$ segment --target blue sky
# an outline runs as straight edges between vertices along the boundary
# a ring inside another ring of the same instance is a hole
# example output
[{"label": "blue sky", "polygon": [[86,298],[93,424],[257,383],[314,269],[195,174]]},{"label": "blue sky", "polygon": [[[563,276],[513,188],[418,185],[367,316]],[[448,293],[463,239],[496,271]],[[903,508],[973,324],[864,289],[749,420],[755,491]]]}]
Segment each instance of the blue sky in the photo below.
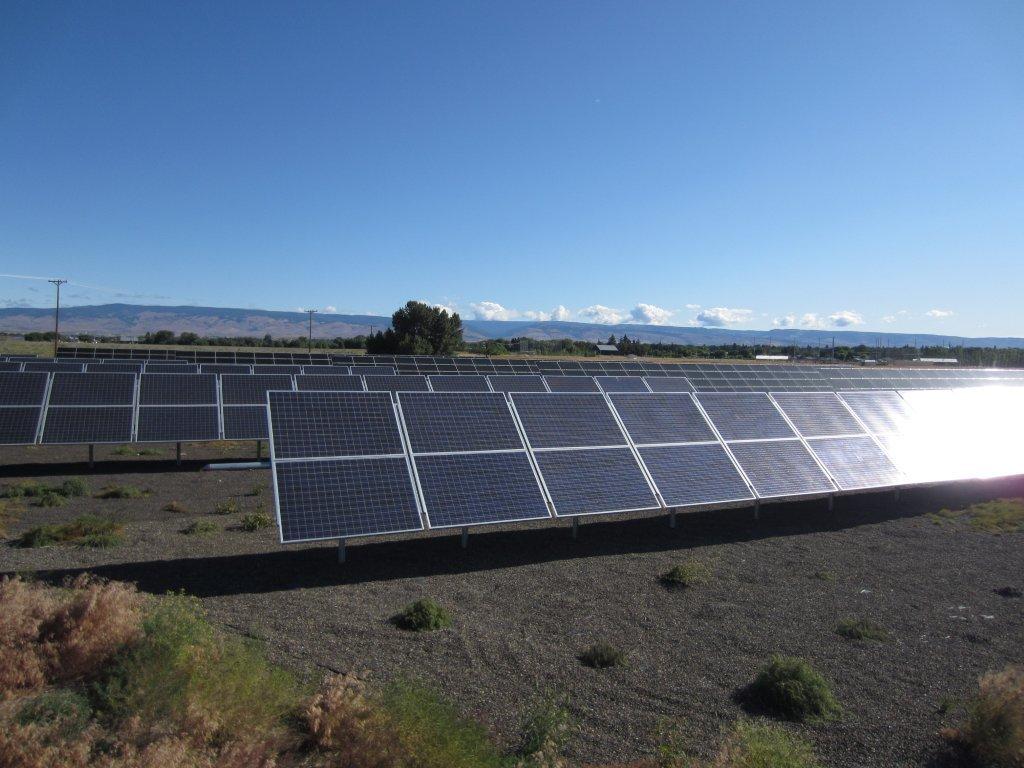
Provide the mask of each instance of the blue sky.
[{"label": "blue sky", "polygon": [[[0,11],[0,274],[71,278],[63,298],[73,304],[122,301],[388,314],[409,297],[452,306],[469,318],[547,317],[769,328],[774,325],[970,335],[1024,335],[1024,4],[1018,2],[757,2],[271,3],[7,2]],[[1,277],[0,304],[47,306],[53,291],[44,282]]]}]

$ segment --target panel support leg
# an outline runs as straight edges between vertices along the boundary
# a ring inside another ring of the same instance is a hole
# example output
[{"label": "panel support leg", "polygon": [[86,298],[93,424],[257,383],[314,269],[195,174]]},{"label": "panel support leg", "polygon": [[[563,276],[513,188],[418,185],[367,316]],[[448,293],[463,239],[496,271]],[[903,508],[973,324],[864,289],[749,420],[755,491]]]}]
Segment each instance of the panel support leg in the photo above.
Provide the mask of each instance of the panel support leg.
[{"label": "panel support leg", "polygon": [[833,512],[835,505],[835,499],[834,495],[828,495],[827,506],[829,512]]},{"label": "panel support leg", "polygon": [[179,441],[176,445],[176,465],[179,466],[181,465],[181,444]]},{"label": "panel support leg", "polygon": [[755,501],[754,508],[754,517],[755,521],[760,521],[760,501]]},{"label": "panel support leg", "polygon": [[571,536],[574,541],[578,539],[579,529],[579,517],[573,517],[571,527]]},{"label": "panel support leg", "polygon": [[338,546],[337,555],[338,563],[346,563],[346,539],[342,538],[338,541]]},{"label": "panel support leg", "polygon": [[675,510],[671,510],[669,516],[669,529],[676,529],[676,514]]},{"label": "panel support leg", "polygon": [[898,486],[894,491],[894,501],[899,502],[901,494],[901,490]]},{"label": "panel support leg", "polygon": [[463,527],[461,530],[460,545],[462,549],[467,549],[468,547],[469,531],[468,527]]},{"label": "panel support leg", "polygon": [[262,455],[262,440],[256,440],[256,459],[261,461]]},{"label": "panel support leg", "polygon": [[94,445],[89,443],[88,450],[88,465],[90,469],[94,469]]}]

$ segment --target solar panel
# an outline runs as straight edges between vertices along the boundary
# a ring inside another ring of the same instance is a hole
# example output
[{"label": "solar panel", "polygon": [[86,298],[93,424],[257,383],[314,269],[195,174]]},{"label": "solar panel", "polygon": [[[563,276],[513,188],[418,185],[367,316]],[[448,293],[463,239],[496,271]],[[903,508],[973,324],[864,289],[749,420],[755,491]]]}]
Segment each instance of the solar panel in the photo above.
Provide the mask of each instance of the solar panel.
[{"label": "solar panel", "polygon": [[864,430],[838,397],[832,393],[805,393],[779,392],[772,395],[776,402],[800,433],[806,437],[862,434]]},{"label": "solar panel", "polygon": [[0,410],[0,445],[31,444],[35,442],[39,420],[42,411],[42,407],[14,406],[2,406]]},{"label": "solar panel", "polygon": [[549,389],[553,392],[583,393],[592,392],[600,392],[599,388],[593,377],[578,375],[544,375]]},{"label": "solar panel", "polygon": [[394,366],[384,365],[355,365],[351,366],[351,375],[396,375],[397,372]]},{"label": "solar panel", "polygon": [[617,393],[609,396],[629,435],[635,444],[684,443],[718,440],[689,394],[683,393],[655,393],[641,394]]},{"label": "solar panel", "polygon": [[248,405],[224,405],[222,409],[224,438],[228,440],[260,440],[269,438],[267,423],[266,406]]},{"label": "solar panel", "polygon": [[511,397],[532,448],[603,446],[623,445],[627,442],[604,397],[600,394],[572,393],[513,393]]},{"label": "solar panel", "polygon": [[290,375],[248,374],[250,375],[221,375],[222,401],[224,405],[266,405],[266,391],[273,390],[293,390],[292,378]]},{"label": "solar panel", "polygon": [[154,373],[181,374],[195,374],[199,373],[199,365],[188,363],[148,363],[144,369],[147,374]]},{"label": "solar panel", "polygon": [[302,373],[306,375],[349,375],[350,371],[348,366],[340,365],[317,365],[306,365],[302,366]]},{"label": "solar panel", "polygon": [[20,373],[0,372],[0,406],[34,405],[38,406],[43,404],[48,378],[48,374],[41,372]]},{"label": "solar panel", "polygon": [[747,485],[722,446],[717,443],[641,447],[639,451],[643,462],[651,475],[658,490],[669,507],[678,507],[749,500],[754,498]]},{"label": "solar panel", "polygon": [[550,518],[542,492],[525,451],[418,456],[415,460],[418,481],[423,492],[424,508],[432,528],[452,527]]},{"label": "solar panel", "polygon": [[274,457],[280,459],[402,454],[404,450],[393,405],[389,393],[318,392],[271,392],[269,397],[273,431]]},{"label": "solar panel", "polygon": [[17,372],[21,370],[21,363],[17,362],[4,361],[0,361],[0,372]]},{"label": "solar panel", "polygon": [[647,392],[651,391],[647,387],[642,377],[638,376],[596,376],[595,379],[600,388],[605,392]]},{"label": "solar panel", "polygon": [[402,414],[413,452],[419,453],[521,449],[523,444],[504,395],[497,393],[411,393],[403,392],[398,395]]},{"label": "solar panel", "polygon": [[203,373],[226,374],[251,374],[251,366],[244,364],[222,363],[202,363],[199,370]]},{"label": "solar panel", "polygon": [[141,406],[164,405],[217,405],[217,380],[215,374],[197,374],[147,373],[142,374],[140,381],[140,395],[139,402]]},{"label": "solar panel", "polygon": [[438,392],[490,392],[486,376],[468,374],[464,375],[460,374],[448,375],[441,374],[428,376],[433,391]]},{"label": "solar panel", "polygon": [[72,373],[58,372],[53,375],[48,406],[86,405],[103,405],[107,406],[126,405],[134,405],[135,374],[125,373]]},{"label": "solar panel", "polygon": [[898,485],[903,478],[901,473],[873,439],[866,436],[818,439],[807,442],[811,449],[842,490],[851,490]]},{"label": "solar panel", "polygon": [[274,461],[275,488],[278,506],[282,543],[423,530],[406,460],[402,457],[384,457],[284,462]]},{"label": "solar panel", "polygon": [[778,438],[793,437],[793,432],[766,394],[729,392],[730,393],[699,393],[696,397],[716,428],[725,440]]},{"label": "solar panel", "polygon": [[134,407],[128,406],[107,407],[103,406],[64,406],[47,408],[45,418],[42,442],[52,444],[89,443],[119,443],[130,442],[132,438],[133,416]]},{"label": "solar panel", "polygon": [[779,498],[811,494],[832,492],[836,489],[802,443],[795,439],[737,443],[730,444],[730,449],[760,498]]},{"label": "solar panel", "polygon": [[364,391],[362,378],[358,376],[326,374],[305,374],[294,377],[299,391]]},{"label": "solar panel", "polygon": [[913,421],[909,406],[896,392],[882,391],[870,392],[844,392],[839,395],[843,400],[872,433],[899,432]]},{"label": "solar panel", "polygon": [[693,388],[687,378],[674,376],[651,376],[644,379],[650,389],[655,392],[692,392]]},{"label": "solar panel", "polygon": [[219,440],[219,420],[217,405],[193,406],[172,406],[144,406],[139,408],[137,432],[137,442],[174,442]]},{"label": "solar panel", "polygon": [[24,363],[23,371],[49,372],[82,372],[84,368],[84,364],[76,362],[28,361]]},{"label": "solar panel", "polygon": [[253,374],[282,375],[292,375],[302,373],[302,368],[300,365],[288,364],[258,364],[253,366]]},{"label": "solar panel", "polygon": [[365,377],[367,391],[387,391],[391,392],[410,391],[429,391],[426,377],[419,375],[369,375]]},{"label": "solar panel", "polygon": [[632,451],[627,448],[602,448],[596,449],[535,451],[534,455],[557,516],[564,516],[659,509],[660,505],[654,495]]},{"label": "solar panel", "polygon": [[144,364],[141,362],[121,361],[88,362],[85,367],[87,372],[128,372],[137,373],[141,371]]},{"label": "solar panel", "polygon": [[492,389],[496,392],[547,392],[543,378],[538,375],[529,374],[523,375],[510,374],[512,375],[492,375],[488,377]]}]

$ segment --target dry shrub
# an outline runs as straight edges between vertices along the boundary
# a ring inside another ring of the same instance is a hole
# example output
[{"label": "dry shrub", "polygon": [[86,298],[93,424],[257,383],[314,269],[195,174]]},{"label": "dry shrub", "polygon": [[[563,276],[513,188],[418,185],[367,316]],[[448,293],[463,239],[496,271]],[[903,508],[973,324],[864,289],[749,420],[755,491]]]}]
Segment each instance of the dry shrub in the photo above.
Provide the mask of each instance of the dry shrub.
[{"label": "dry shrub", "polygon": [[94,725],[72,738],[67,738],[60,721],[48,723],[38,723],[20,724],[16,722],[0,722],[0,764],[6,768],[84,768],[95,764],[89,760],[101,729]]},{"label": "dry shrub", "polygon": [[0,698],[6,698],[19,690],[31,690],[42,686],[46,679],[46,665],[37,645],[41,627],[56,610],[58,603],[52,591],[38,585],[26,583],[19,578],[5,578],[0,583]]},{"label": "dry shrub", "polygon": [[396,738],[380,709],[369,701],[366,694],[366,683],[361,677],[351,674],[328,676],[303,711],[303,718],[313,744],[319,749],[333,752],[339,765],[367,768],[386,768],[397,765],[400,749]]},{"label": "dry shrub", "polygon": [[1006,768],[1019,768],[1024,765],[1024,667],[1010,666],[1001,671],[988,673],[979,680],[979,692],[969,706],[967,720],[960,729],[950,734],[963,743],[982,764]]}]

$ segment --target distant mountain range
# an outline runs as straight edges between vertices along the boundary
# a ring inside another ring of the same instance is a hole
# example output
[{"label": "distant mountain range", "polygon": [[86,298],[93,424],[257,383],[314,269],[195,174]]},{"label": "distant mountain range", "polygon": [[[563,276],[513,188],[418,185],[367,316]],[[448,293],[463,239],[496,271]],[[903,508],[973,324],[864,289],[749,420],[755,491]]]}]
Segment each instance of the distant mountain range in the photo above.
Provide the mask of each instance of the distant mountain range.
[{"label": "distant mountain range", "polygon": [[[837,344],[850,345],[883,343],[890,346],[960,344],[961,338],[937,335],[796,329],[756,331],[711,327],[690,327],[625,324],[608,325],[557,321],[489,321],[464,319],[464,336],[469,341],[497,338],[526,337],[537,339],[569,339],[599,342],[614,334],[650,342],[717,345],[735,343],[740,344],[811,345],[831,343],[834,337]],[[306,336],[309,318],[305,313],[247,309],[186,306],[151,306],[124,304],[102,305],[69,307],[61,309],[61,331],[68,333],[90,333],[100,335],[133,336],[164,329],[179,333],[189,331],[204,336],[262,336],[269,333],[277,339]],[[314,315],[314,337],[351,337],[388,327],[390,317],[370,315],[318,314]],[[0,331],[15,333],[52,330],[53,308],[0,308]],[[962,340],[969,346],[1024,348],[1024,339],[1009,337],[982,337]]]}]

